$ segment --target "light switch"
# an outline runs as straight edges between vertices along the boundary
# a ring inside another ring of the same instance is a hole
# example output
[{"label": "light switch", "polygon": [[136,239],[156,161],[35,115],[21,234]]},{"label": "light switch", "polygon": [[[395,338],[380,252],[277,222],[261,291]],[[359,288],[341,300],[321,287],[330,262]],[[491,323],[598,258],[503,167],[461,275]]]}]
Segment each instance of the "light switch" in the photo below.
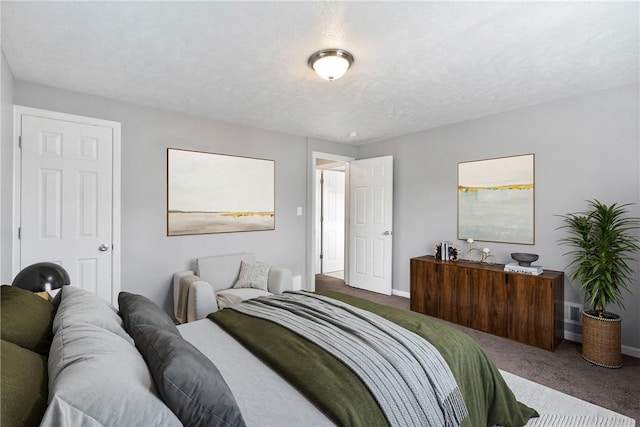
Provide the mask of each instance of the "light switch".
[{"label": "light switch", "polygon": [[300,216],[302,215],[302,207],[297,207],[297,215]]}]

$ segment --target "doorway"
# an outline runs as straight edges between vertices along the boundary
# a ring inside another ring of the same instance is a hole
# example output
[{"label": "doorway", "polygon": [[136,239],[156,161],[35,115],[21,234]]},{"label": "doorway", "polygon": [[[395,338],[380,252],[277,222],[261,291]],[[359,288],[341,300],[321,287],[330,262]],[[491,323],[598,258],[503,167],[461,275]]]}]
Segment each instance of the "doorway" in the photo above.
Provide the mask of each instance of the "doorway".
[{"label": "doorway", "polygon": [[[320,200],[321,202],[320,171],[334,169],[343,170],[345,180],[344,189],[348,188],[349,170],[349,162],[355,159],[350,157],[334,154],[312,151],[309,156],[308,173],[308,192],[309,196],[308,203],[309,208],[308,223],[307,269],[303,289],[311,291],[315,290],[316,275],[321,272],[320,259],[320,249],[322,242],[322,236],[320,224],[321,212]],[[343,271],[342,276],[348,277],[349,266],[345,258],[348,254],[349,243],[346,234],[348,230],[348,212],[344,212],[345,223],[342,229],[342,270],[334,271]],[[344,209],[348,210],[349,200],[349,195],[347,190],[344,195]],[[335,255],[339,258],[336,250]],[[323,270],[327,271],[325,265]]]},{"label": "doorway", "polygon": [[344,226],[342,258],[343,266],[342,274],[344,284],[388,295],[392,295],[393,201],[393,156],[387,156],[357,160],[341,156],[312,152],[310,157],[308,186],[310,195],[309,235],[307,257],[307,280],[303,288],[311,291],[315,290],[316,275],[321,272],[328,272],[327,267],[320,264],[320,253],[325,260],[326,247],[321,248],[322,242],[321,218],[322,214],[321,199],[320,170],[341,170],[344,165]]},{"label": "doorway", "polygon": [[346,162],[336,161],[323,159],[317,159],[316,166],[316,193],[319,199],[316,205],[318,212],[316,216],[317,221],[316,228],[319,232],[318,245],[318,254],[316,268],[317,273],[344,280],[345,252],[345,181]]}]

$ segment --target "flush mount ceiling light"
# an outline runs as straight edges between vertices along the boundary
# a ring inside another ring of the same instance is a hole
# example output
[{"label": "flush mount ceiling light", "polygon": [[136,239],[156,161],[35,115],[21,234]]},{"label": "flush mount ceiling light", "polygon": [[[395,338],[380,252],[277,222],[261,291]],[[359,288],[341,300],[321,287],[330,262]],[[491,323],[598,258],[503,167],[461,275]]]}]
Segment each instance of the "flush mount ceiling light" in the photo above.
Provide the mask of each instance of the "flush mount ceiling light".
[{"label": "flush mount ceiling light", "polygon": [[340,78],[350,67],[354,61],[354,57],[347,51],[340,49],[326,49],[317,52],[310,56],[308,63],[311,68],[322,78],[326,80],[334,80]]}]

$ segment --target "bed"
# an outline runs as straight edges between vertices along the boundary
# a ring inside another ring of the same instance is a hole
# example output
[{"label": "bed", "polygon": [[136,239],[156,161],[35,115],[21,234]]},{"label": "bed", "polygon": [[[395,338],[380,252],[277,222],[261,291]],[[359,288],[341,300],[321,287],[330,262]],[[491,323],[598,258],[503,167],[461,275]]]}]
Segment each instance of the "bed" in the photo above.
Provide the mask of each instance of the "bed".
[{"label": "bed", "polygon": [[[446,389],[447,381],[429,377],[436,391],[423,391],[411,375],[408,388],[418,396],[418,405],[423,406],[424,393],[434,393],[428,399],[449,404],[442,414],[456,413],[462,426],[496,425],[519,426],[537,415],[536,411],[517,401],[493,364],[468,336],[417,314],[387,307],[337,293],[326,292],[316,294],[292,293],[275,302],[271,296],[213,313],[208,318],[176,327],[167,314],[143,296],[121,292],[118,311],[93,294],[71,286],[63,287],[58,308],[27,291],[2,286],[2,392],[1,425],[82,426],[322,426],[343,425],[356,426],[397,425],[405,410],[388,408],[411,399],[404,387],[395,387],[398,394],[378,390],[364,379],[369,371],[388,368],[350,366],[338,349],[323,349],[315,340],[322,339],[322,327],[311,327],[317,335],[303,338],[281,319],[267,319],[263,307],[273,305],[281,308],[287,304],[321,304],[321,310],[345,310],[399,328],[394,334],[408,337],[412,353],[426,337],[434,348],[442,359],[454,381],[453,389]],[[431,407],[424,409],[428,417],[444,417],[446,425],[457,425],[456,416],[441,415],[441,410]],[[383,344],[382,359],[390,357],[385,351],[395,352],[393,345]],[[410,415],[408,420],[399,422],[427,425]],[[456,389],[461,394],[462,407],[456,404]],[[356,360],[379,358],[354,354]],[[414,372],[412,367],[404,369],[403,375]],[[302,326],[307,321],[293,320]],[[417,357],[419,365],[427,362]]]}]

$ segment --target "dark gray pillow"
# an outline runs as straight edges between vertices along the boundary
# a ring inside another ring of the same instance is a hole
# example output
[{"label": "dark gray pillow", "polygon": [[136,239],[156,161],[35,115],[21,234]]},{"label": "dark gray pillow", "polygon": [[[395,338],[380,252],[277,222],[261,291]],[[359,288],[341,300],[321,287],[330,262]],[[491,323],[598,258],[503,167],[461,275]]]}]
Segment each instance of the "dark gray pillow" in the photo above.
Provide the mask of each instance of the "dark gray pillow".
[{"label": "dark gray pillow", "polygon": [[235,426],[246,426],[233,394],[221,374],[212,362],[191,344],[182,338],[164,329],[148,325],[138,324],[132,330],[135,344],[147,363],[159,393],[165,403],[177,416],[184,425],[192,427]]},{"label": "dark gray pillow", "polygon": [[131,329],[135,325],[142,324],[155,326],[161,328],[174,334],[180,336],[176,326],[168,314],[154,303],[144,296],[130,293],[124,291],[119,293],[118,299],[120,315],[123,319],[125,329],[132,335]]}]

